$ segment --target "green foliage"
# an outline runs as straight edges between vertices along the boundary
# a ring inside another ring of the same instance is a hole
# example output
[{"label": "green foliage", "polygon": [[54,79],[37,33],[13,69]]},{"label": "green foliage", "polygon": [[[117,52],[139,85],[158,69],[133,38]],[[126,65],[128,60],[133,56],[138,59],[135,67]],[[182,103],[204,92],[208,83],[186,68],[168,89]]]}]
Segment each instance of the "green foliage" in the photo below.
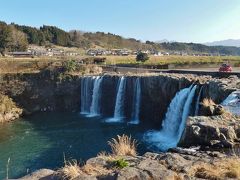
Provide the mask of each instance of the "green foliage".
[{"label": "green foliage", "polygon": [[6,23],[2,22],[0,22],[0,52],[3,56],[6,49],[7,49],[11,40],[10,37],[11,39],[11,31],[9,27],[8,27]]},{"label": "green foliage", "polygon": [[16,29],[15,26],[11,25],[7,25],[6,23],[0,22],[0,53],[4,55],[5,51],[24,51],[27,49],[28,43],[26,36],[23,32]]},{"label": "green foliage", "polygon": [[117,159],[119,160],[114,160],[113,163],[114,166],[121,169],[125,167],[128,167],[129,165],[129,164],[126,160],[122,159]]},{"label": "green foliage", "polygon": [[136,57],[136,61],[139,61],[144,62],[148,60],[149,58],[148,54],[140,52],[141,53],[138,53]]},{"label": "green foliage", "polygon": [[76,70],[77,68],[78,63],[74,60],[70,60],[65,62],[64,63],[64,69],[68,72],[72,72]]}]

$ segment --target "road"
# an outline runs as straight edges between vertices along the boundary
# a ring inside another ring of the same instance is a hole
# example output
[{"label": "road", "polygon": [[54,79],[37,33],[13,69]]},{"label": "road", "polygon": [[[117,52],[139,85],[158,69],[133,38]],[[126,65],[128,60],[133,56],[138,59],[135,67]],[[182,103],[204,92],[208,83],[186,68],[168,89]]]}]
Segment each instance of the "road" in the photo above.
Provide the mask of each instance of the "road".
[{"label": "road", "polygon": [[216,77],[227,77],[231,75],[237,75],[240,79],[240,67],[235,68],[234,67],[232,72],[220,72],[219,73],[218,68],[202,68],[184,69],[155,69],[137,68],[127,67],[109,66],[103,66],[104,71],[109,72],[128,73],[137,73],[135,74],[142,73],[157,73],[161,72],[172,73],[191,74],[202,75],[210,75]]}]

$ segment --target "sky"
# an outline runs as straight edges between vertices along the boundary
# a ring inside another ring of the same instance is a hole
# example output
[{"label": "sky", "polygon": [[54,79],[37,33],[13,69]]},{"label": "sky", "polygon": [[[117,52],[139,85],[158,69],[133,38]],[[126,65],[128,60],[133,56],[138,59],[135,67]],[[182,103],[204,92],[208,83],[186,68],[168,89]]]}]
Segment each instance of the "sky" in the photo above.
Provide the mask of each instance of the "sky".
[{"label": "sky", "polygon": [[54,25],[67,31],[75,29],[85,31],[97,32],[95,31],[108,32],[120,35],[127,38],[135,38],[144,41],[148,40],[152,41],[156,41],[164,39],[182,42],[196,42],[201,43],[229,39],[240,39],[240,0],[37,0],[6,0],[1,2],[0,7],[0,20],[9,23],[13,22],[17,24],[39,27],[43,25]]}]

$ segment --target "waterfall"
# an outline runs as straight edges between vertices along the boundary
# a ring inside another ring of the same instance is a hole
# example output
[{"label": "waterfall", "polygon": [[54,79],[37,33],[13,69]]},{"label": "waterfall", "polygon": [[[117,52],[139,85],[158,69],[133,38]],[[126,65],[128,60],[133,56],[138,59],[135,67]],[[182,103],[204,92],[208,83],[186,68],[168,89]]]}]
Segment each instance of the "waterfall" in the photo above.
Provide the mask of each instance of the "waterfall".
[{"label": "waterfall", "polygon": [[101,96],[100,98],[101,94],[101,84],[103,77],[101,77],[97,76],[94,80],[93,92],[92,96],[92,100],[90,110],[90,115],[88,115],[92,117],[94,116],[98,116],[100,113],[100,100]]},{"label": "waterfall", "polygon": [[114,117],[106,120],[106,122],[121,122],[124,117],[124,109],[125,93],[126,83],[126,79],[125,77],[121,77],[119,80],[118,87],[117,95],[115,104]]},{"label": "waterfall", "polygon": [[93,83],[93,79],[95,79],[95,77],[83,77],[81,81],[81,114],[88,114],[90,112],[90,108],[92,97],[92,91]]},{"label": "waterfall", "polygon": [[196,103],[194,116],[197,116],[199,112],[199,108],[202,91],[203,87],[203,85],[200,89],[197,99]]},{"label": "waterfall", "polygon": [[233,114],[236,115],[240,116],[240,90],[232,92],[221,104],[225,107],[223,108],[225,108]]},{"label": "waterfall", "polygon": [[171,102],[167,111],[165,119],[163,121],[162,125],[162,129],[159,131],[150,131],[144,134],[144,140],[153,147],[161,150],[164,151],[168,150],[170,148],[176,147],[178,142],[180,140],[185,127],[186,120],[189,114],[191,104],[194,97],[197,86],[192,87],[191,85],[191,87],[180,90],[175,96]]},{"label": "waterfall", "polygon": [[128,123],[133,124],[139,124],[139,116],[141,101],[141,87],[140,78],[137,78],[135,82],[134,92],[133,97],[133,104],[132,108],[131,121]]}]

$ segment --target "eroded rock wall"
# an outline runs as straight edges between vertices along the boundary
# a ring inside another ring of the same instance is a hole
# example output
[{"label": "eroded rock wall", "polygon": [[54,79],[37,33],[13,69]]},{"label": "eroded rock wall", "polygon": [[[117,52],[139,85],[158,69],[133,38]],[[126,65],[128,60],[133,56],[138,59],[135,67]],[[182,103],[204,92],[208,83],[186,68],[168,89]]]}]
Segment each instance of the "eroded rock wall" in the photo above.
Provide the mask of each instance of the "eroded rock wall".
[{"label": "eroded rock wall", "polygon": [[[136,78],[140,78],[141,86],[141,93],[140,120],[145,123],[150,123],[157,128],[161,128],[161,124],[170,103],[173,98],[178,91],[183,88],[188,87],[192,84],[199,84],[203,85],[203,91],[201,99],[205,97],[210,97],[217,102],[221,102],[226,97],[233,91],[236,90],[231,86],[230,86],[228,81],[232,82],[236,82],[236,79],[232,78],[225,80],[217,79],[213,79],[210,77],[201,77],[192,75],[188,75],[160,73],[160,74],[125,75],[127,78],[125,94],[124,111],[125,116],[130,119],[132,114],[133,102],[134,85]],[[81,103],[81,84],[82,76],[78,75],[67,75],[50,71],[44,71],[40,73],[24,74],[0,74],[0,92],[7,95],[12,98],[17,105],[24,109],[24,114],[42,111],[80,111]],[[101,93],[100,111],[103,116],[109,117],[113,116],[119,79],[122,75],[116,74],[107,74],[103,77]],[[199,92],[200,86],[198,87],[197,93]]]}]

